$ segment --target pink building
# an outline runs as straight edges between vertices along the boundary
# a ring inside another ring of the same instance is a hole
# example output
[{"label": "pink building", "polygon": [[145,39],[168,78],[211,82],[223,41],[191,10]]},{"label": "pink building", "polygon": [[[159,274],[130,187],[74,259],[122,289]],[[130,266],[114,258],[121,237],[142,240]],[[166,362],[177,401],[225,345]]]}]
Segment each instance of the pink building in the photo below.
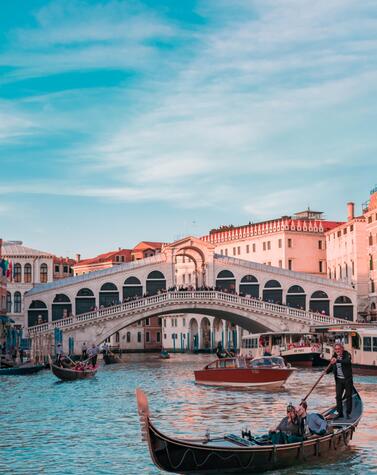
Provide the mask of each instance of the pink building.
[{"label": "pink building", "polygon": [[321,212],[316,212],[309,209],[291,216],[284,216],[280,218],[253,224],[241,226],[221,226],[220,228],[211,230],[209,234],[200,238],[216,246],[216,252],[220,254],[296,271],[326,276],[326,248],[325,233],[342,223],[324,220]]},{"label": "pink building", "polygon": [[369,193],[371,194],[369,202],[364,205],[364,214],[366,222],[367,259],[369,268],[368,291],[370,316],[375,319],[377,316],[376,308],[377,304],[377,186]]}]

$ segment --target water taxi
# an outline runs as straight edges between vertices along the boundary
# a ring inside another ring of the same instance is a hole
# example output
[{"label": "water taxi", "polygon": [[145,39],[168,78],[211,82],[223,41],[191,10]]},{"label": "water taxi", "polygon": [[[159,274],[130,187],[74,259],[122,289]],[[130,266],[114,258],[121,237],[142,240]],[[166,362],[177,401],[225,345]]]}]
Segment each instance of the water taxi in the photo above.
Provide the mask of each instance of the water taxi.
[{"label": "water taxi", "polygon": [[294,369],[285,365],[284,360],[280,357],[266,357],[256,358],[233,357],[218,359],[205,366],[202,370],[194,371],[195,377],[195,381],[197,384],[223,387],[227,386],[232,387],[255,388],[277,388],[282,387]]},{"label": "water taxi", "polygon": [[328,362],[334,354],[334,347],[335,343],[342,343],[347,351],[351,354],[352,364],[354,369],[361,373],[377,375],[377,326],[371,325],[349,324],[351,325],[321,326],[314,329],[322,342],[323,350],[322,358]]},{"label": "water taxi", "polygon": [[287,332],[275,333],[271,332],[269,333],[251,334],[243,337],[241,347],[241,356],[250,357],[259,357],[264,355],[281,356],[288,363],[294,364],[296,366],[319,366],[324,362],[321,358],[322,352],[322,347],[317,336],[313,333],[297,333]]}]

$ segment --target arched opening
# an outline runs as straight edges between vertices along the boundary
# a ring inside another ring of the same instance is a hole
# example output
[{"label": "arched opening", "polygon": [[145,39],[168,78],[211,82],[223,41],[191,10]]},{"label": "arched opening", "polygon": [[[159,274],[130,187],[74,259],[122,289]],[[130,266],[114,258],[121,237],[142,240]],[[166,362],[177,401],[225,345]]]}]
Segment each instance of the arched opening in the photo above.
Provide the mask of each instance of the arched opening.
[{"label": "arched opening", "polygon": [[199,339],[198,324],[196,319],[193,317],[190,321],[189,325],[190,339],[190,350],[196,352],[198,351],[199,347]]},{"label": "arched opening", "polygon": [[13,269],[13,279],[15,283],[20,283],[22,280],[22,271],[21,264],[17,263],[15,263]]},{"label": "arched opening", "polygon": [[24,267],[24,282],[27,283],[31,283],[32,281],[32,269],[31,264],[27,263],[26,263]]},{"label": "arched opening", "polygon": [[83,288],[78,291],[75,301],[76,309],[76,315],[78,315],[92,311],[96,305],[96,302],[93,291],[87,288]]},{"label": "arched opening", "polygon": [[151,296],[152,295],[156,295],[159,291],[164,290],[166,290],[166,280],[163,274],[159,271],[152,271],[148,276],[146,282],[146,289],[147,295]]},{"label": "arched opening", "polygon": [[52,321],[53,321],[68,317],[72,312],[72,305],[68,296],[64,294],[56,294],[53,301],[52,306]]},{"label": "arched opening", "polygon": [[116,285],[110,282],[106,282],[108,283],[103,284],[100,290],[99,295],[99,306],[102,307],[102,306],[106,307],[118,304],[119,302],[119,293],[118,289]]},{"label": "arched opening", "polygon": [[137,277],[132,276],[127,278],[124,282],[123,289],[123,300],[125,299],[132,298],[138,296],[142,296],[143,294],[143,290],[142,285],[140,281]]},{"label": "arched opening", "polygon": [[30,305],[28,311],[28,325],[29,327],[48,322],[48,312],[46,304],[42,301],[37,300],[33,300]]},{"label": "arched opening", "polygon": [[258,281],[256,277],[252,275],[245,275],[241,280],[239,287],[239,291],[240,295],[244,295],[249,296],[253,298],[259,298],[259,285]]},{"label": "arched opening", "polygon": [[10,292],[8,291],[7,290],[6,299],[6,307],[7,313],[12,313],[12,296]]},{"label": "arched opening", "polygon": [[346,296],[340,296],[335,299],[333,310],[334,310],[334,317],[339,318],[345,319],[351,321],[353,321],[353,307],[352,302],[350,298]]},{"label": "arched opening", "polygon": [[22,302],[21,293],[18,291],[17,290],[14,294],[14,313],[21,313],[22,309]]},{"label": "arched opening", "polygon": [[286,304],[291,307],[306,310],[306,294],[304,290],[301,286],[297,285],[292,285],[288,290],[286,298]]},{"label": "arched opening", "polygon": [[267,281],[263,290],[263,300],[267,302],[281,304],[282,302],[282,290],[280,282],[276,280],[271,280]]},{"label": "arched opening", "polygon": [[201,349],[204,350],[210,350],[211,346],[211,337],[210,322],[208,318],[204,317],[201,321]]},{"label": "arched opening", "polygon": [[213,348],[217,348],[217,347],[220,342],[223,347],[224,347],[224,335],[223,322],[220,318],[216,317],[214,320],[213,325],[213,345],[212,343]]},{"label": "arched opening", "polygon": [[231,271],[227,270],[222,270],[224,271],[219,272],[217,276],[216,283],[216,288],[217,288],[222,291],[230,292],[234,292],[236,288],[236,281],[234,275]]},{"label": "arched opening", "polygon": [[327,294],[323,291],[316,291],[311,295],[310,304],[310,311],[315,312],[321,313],[327,315],[329,315],[329,299]]},{"label": "arched opening", "polygon": [[237,350],[237,328],[235,324],[231,322],[227,321],[226,324],[226,347],[228,351],[232,351],[236,352]]}]

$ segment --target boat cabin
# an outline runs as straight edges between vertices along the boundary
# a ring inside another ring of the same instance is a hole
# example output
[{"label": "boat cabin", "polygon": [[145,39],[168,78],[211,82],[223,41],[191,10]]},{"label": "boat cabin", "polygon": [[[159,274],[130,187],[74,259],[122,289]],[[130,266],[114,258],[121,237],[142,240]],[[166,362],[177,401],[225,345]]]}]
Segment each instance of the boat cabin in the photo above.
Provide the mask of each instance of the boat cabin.
[{"label": "boat cabin", "polygon": [[245,357],[225,358],[216,360],[205,366],[205,370],[232,369],[236,368],[241,369],[247,369],[264,368],[268,367],[269,368],[277,367],[281,368],[286,366],[285,365],[283,358],[276,356],[272,357],[264,357],[252,359],[253,358]]}]

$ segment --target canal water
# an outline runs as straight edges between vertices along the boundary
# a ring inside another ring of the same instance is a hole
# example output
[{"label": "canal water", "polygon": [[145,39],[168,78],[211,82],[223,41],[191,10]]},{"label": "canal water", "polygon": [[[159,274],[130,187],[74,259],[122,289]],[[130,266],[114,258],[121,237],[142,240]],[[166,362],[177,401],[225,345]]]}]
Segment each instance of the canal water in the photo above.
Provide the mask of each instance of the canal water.
[{"label": "canal water", "polygon": [[[124,364],[101,367],[95,379],[64,383],[58,382],[48,370],[35,375],[0,377],[0,473],[30,475],[37,474],[60,475],[99,474],[128,475],[161,473],[152,463],[145,443],[141,438],[135,398],[135,387],[142,387],[148,395],[151,411],[157,426],[169,435],[202,437],[208,428],[211,435],[230,433],[239,434],[242,426],[248,425],[254,433],[262,433],[285,415],[285,405],[290,402],[297,403],[321,373],[318,369],[300,369],[288,380],[285,391],[247,391],[218,389],[196,386],[193,381],[193,371],[208,363],[213,356],[205,355],[174,355],[168,360],[160,360],[157,355],[128,355]],[[350,449],[332,460],[314,466],[304,465],[285,470],[267,473],[282,474],[362,474],[377,473],[377,377],[355,376],[355,383],[364,401],[365,409],[362,421],[354,436]],[[330,375],[324,378],[309,400],[309,408],[314,410],[328,407],[334,400],[334,378]]]}]

